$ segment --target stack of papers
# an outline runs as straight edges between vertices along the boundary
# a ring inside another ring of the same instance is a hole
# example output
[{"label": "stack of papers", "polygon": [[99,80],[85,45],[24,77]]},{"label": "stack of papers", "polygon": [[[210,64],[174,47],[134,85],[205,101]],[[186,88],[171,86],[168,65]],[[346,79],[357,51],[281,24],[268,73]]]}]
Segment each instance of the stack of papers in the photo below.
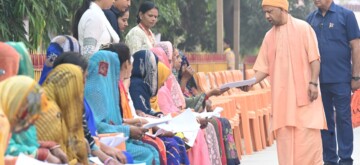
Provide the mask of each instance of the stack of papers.
[{"label": "stack of papers", "polygon": [[197,136],[197,134],[200,128],[200,124],[197,122],[196,117],[191,110],[192,109],[187,109],[182,113],[173,118],[166,123],[161,124],[157,125],[160,129],[154,134],[152,135],[147,133],[147,135],[154,137],[158,136],[167,131],[175,133],[179,132],[183,132],[185,137],[189,140],[186,144],[187,144],[191,147],[192,147]]},{"label": "stack of papers", "polygon": [[246,80],[234,82],[227,83],[220,86],[220,88],[221,90],[227,88],[233,88],[237,87],[248,86],[254,84],[256,82],[256,78],[254,76],[253,78]]}]

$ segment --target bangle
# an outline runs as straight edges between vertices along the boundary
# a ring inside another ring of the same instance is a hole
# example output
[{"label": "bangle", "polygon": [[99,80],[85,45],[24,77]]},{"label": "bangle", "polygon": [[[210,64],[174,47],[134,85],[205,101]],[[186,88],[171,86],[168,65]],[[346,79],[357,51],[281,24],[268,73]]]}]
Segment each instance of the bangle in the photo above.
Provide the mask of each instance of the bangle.
[{"label": "bangle", "polygon": [[104,165],[107,165],[110,161],[110,160],[114,159],[112,157],[108,157],[104,162]]},{"label": "bangle", "polygon": [[318,83],[310,82],[309,83],[309,84],[314,85],[316,88],[318,85]]}]

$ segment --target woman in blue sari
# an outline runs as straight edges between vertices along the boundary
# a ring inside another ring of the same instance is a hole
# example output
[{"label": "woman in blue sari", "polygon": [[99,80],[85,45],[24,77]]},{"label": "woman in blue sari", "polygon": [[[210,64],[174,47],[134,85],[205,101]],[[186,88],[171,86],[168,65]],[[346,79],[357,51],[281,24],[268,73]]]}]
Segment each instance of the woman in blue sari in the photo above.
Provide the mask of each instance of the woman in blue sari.
[{"label": "woman in blue sari", "polygon": [[97,129],[99,133],[124,133],[125,136],[130,138],[126,142],[127,151],[132,155],[135,163],[142,163],[144,162],[149,165],[153,163],[160,164],[159,159],[159,155],[155,148],[149,145],[139,141],[144,135],[147,130],[140,127],[135,126],[123,125],[123,121],[120,110],[118,83],[120,78],[120,62],[117,54],[113,52],[102,50],[94,54],[89,60],[88,74],[85,87],[85,97],[89,104],[94,114]]}]

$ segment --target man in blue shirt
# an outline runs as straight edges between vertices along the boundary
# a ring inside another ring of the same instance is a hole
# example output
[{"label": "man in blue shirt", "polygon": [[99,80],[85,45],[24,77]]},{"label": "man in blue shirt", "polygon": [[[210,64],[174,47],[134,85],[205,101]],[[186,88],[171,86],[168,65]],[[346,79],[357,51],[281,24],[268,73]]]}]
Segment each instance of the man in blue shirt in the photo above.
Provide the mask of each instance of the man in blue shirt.
[{"label": "man in blue shirt", "polygon": [[323,145],[323,159],[325,165],[352,165],[353,161],[351,157],[353,150],[353,135],[350,104],[351,100],[351,90],[355,90],[359,88],[360,84],[360,71],[359,67],[360,53],[360,34],[358,25],[354,13],[351,11],[335,4],[332,0],[314,0],[314,4],[319,8],[308,16],[307,21],[313,28],[317,36],[319,49],[321,57],[320,78],[320,86],[325,113],[327,121],[328,129],[321,132]]}]

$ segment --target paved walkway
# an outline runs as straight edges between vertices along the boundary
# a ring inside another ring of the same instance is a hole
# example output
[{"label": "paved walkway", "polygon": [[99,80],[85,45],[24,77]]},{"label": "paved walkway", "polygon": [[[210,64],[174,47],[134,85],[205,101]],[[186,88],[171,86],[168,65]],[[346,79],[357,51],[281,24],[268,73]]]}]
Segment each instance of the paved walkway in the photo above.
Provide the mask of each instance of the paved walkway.
[{"label": "paved walkway", "polygon": [[[270,147],[266,148],[266,149],[259,152],[255,152],[251,155],[246,155],[242,156],[241,165],[276,165],[278,164],[277,161],[276,144],[274,144]],[[356,128],[355,130],[354,128],[354,149],[353,156],[352,156],[354,160],[354,165],[360,165],[360,128]]]}]

